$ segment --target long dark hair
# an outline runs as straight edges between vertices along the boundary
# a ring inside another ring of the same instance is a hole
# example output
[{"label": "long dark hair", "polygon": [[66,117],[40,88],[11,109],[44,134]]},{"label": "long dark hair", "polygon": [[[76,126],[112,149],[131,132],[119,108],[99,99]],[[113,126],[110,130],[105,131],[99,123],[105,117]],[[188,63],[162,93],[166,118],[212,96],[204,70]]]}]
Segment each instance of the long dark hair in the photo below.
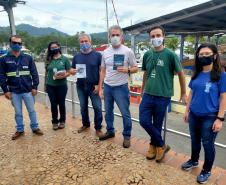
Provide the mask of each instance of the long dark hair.
[{"label": "long dark hair", "polygon": [[198,59],[199,53],[202,48],[208,48],[213,52],[214,58],[213,65],[212,69],[210,73],[210,78],[212,82],[216,82],[219,81],[221,73],[220,60],[220,59],[217,47],[213,44],[209,43],[204,43],[199,46],[195,53],[195,64],[193,70],[192,80],[193,80],[202,72],[203,68],[198,61]]},{"label": "long dark hair", "polygon": [[52,41],[54,42],[50,42],[48,45],[47,54],[46,60],[49,61],[51,61],[53,58],[53,56],[50,51],[50,48],[52,44],[57,44],[55,45],[59,46],[60,50],[60,54],[62,54],[61,50],[61,46],[60,45],[57,41]]}]

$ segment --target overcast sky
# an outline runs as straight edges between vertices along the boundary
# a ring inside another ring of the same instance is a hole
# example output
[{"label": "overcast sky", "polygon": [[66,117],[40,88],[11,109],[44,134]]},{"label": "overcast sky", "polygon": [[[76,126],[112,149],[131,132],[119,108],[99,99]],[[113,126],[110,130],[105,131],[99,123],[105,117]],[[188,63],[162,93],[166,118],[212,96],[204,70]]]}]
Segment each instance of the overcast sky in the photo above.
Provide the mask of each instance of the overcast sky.
[{"label": "overcast sky", "polygon": [[[15,20],[16,24],[26,23],[38,27],[51,27],[72,35],[79,31],[84,31],[90,33],[101,32],[106,31],[106,0],[27,0],[26,5],[19,5],[13,9],[14,11]],[[116,11],[119,21],[120,26],[125,27],[133,24],[173,12],[192,6],[209,1],[207,0],[114,0]],[[112,5],[111,0],[108,0],[109,14],[109,25],[117,24],[114,14]],[[0,12],[0,26],[7,26],[9,25],[7,13],[5,12]],[[0,7],[0,11],[4,8]]]}]

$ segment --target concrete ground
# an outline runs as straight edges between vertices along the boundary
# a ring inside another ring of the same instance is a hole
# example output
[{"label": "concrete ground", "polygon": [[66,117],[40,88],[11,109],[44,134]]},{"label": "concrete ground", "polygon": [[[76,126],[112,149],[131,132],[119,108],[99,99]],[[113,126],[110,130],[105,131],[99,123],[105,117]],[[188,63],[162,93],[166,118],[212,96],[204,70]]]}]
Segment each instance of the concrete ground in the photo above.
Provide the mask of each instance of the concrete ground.
[{"label": "concrete ground", "polygon": [[[94,134],[88,133],[77,134],[77,129],[81,124],[80,119],[72,119],[70,114],[68,114],[67,125],[65,129],[56,131],[52,131],[50,120],[50,110],[45,108],[42,104],[36,103],[36,109],[39,120],[40,127],[44,132],[44,136],[37,136],[31,133],[29,126],[29,120],[26,112],[24,108],[26,130],[24,136],[14,141],[11,140],[11,134],[15,131],[14,114],[10,101],[1,96],[0,99],[1,104],[0,109],[0,162],[0,184],[3,185],[64,185],[70,184],[83,185],[130,185],[134,184],[141,185],[164,185],[168,184],[173,185],[187,185],[196,184],[196,178],[193,174],[184,172],[179,169],[163,163],[159,164],[154,161],[147,161],[143,155],[136,152],[133,148],[145,148],[137,142],[133,140],[131,149],[125,149],[120,145],[114,143],[114,141],[106,141],[100,142]],[[115,139],[120,138],[118,134]]]},{"label": "concrete ground", "polygon": [[[177,152],[187,154],[185,155],[190,155],[191,146],[190,142],[190,138],[187,138],[182,136],[167,132],[166,135],[166,143],[170,145],[173,150]],[[188,126],[186,122],[185,124],[182,119],[183,115],[179,113],[172,112],[168,114],[167,124],[167,128],[179,131],[184,133],[189,134]],[[225,158],[226,154],[226,149],[218,147],[216,147],[216,156],[214,165],[221,167],[225,169],[226,169],[226,162]],[[147,141],[149,140],[149,136],[146,133],[137,122],[133,122],[133,126],[132,135],[137,138],[146,140]],[[224,122],[223,127],[221,131],[218,135],[216,141],[217,142],[226,145],[226,122]],[[139,105],[137,104],[131,104],[130,108],[133,119],[134,118],[138,119],[139,115]],[[118,131],[122,131],[122,118],[118,117],[115,116],[115,126]],[[37,66],[39,73],[44,74],[44,64],[42,63],[37,63]],[[79,109],[79,105],[76,105],[75,109],[75,113],[76,117],[81,117],[80,111]],[[67,98],[72,100],[71,95],[71,86],[69,82],[68,84],[68,89]],[[40,81],[39,90],[43,91],[44,84],[43,83],[43,77],[40,77]],[[45,103],[45,99],[43,95],[39,95],[37,100],[42,103]],[[68,112],[72,112],[71,104],[67,102],[67,108]],[[94,110],[90,109],[90,116],[92,122],[93,120],[93,111]],[[200,157],[201,161],[202,160],[204,159],[203,150],[202,151]],[[120,113],[118,109],[117,105],[115,105],[115,111],[116,113]],[[75,101],[78,101],[77,93],[75,89]],[[69,77],[70,81],[74,79],[74,77]],[[103,104],[104,106],[104,101]]]},{"label": "concrete ground", "polygon": [[[25,131],[25,136],[15,141],[11,141],[11,136],[15,130],[14,112],[10,102],[0,95],[0,184],[5,185],[43,185],[47,184],[52,185],[65,185],[70,184],[81,185],[130,185],[135,184],[139,185],[143,184],[148,185],[188,185],[196,184],[196,177],[200,171],[203,163],[201,159],[199,167],[189,172],[184,172],[180,170],[180,165],[189,158],[190,148],[190,139],[167,132],[166,141],[172,148],[166,156],[162,163],[158,164],[154,161],[150,161],[146,160],[144,155],[147,150],[149,137],[140,126],[138,122],[133,122],[133,131],[132,144],[130,149],[126,149],[122,148],[122,138],[121,134],[122,128],[122,119],[115,116],[115,125],[117,132],[116,137],[108,141],[100,142],[96,136],[92,127],[87,133],[77,134],[77,130],[81,125],[81,118],[78,104],[75,108],[75,119],[72,118],[71,110],[71,103],[67,103],[67,125],[65,129],[56,131],[51,130],[51,118],[50,109],[46,109],[44,105],[45,101],[45,97],[40,94],[36,97],[36,109],[41,129],[45,132],[44,136],[37,136],[32,134],[29,128],[29,120],[26,111],[24,111],[26,128]],[[212,175],[208,184],[225,185],[226,179],[226,170],[225,149],[216,147],[217,152],[215,166],[212,171]],[[167,127],[173,129],[183,132],[188,133],[187,125],[182,122],[182,114],[170,113],[168,116]],[[131,112],[133,117],[138,118],[138,105],[131,103]],[[225,143],[226,135],[225,126],[217,139],[217,142]],[[43,73],[43,64],[38,64],[39,73]],[[43,91],[43,78],[38,89]],[[69,84],[68,99],[71,99],[71,89]],[[93,121],[93,110],[90,108],[90,117]],[[116,105],[115,112],[119,112]],[[106,122],[103,122],[104,127]]]}]

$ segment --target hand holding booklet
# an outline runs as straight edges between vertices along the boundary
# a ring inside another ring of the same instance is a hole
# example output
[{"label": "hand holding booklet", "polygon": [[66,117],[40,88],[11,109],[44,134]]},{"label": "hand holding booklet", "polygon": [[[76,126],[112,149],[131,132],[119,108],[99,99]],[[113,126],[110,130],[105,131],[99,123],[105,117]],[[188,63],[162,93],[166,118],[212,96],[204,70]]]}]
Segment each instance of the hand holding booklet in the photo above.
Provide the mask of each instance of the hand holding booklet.
[{"label": "hand holding booklet", "polygon": [[58,71],[54,74],[57,76],[64,76],[66,74],[66,70],[60,70],[62,71]]},{"label": "hand holding booklet", "polygon": [[113,70],[117,70],[117,67],[122,66],[124,66],[124,61],[125,55],[121,54],[114,54],[113,59]]},{"label": "hand holding booklet", "polygon": [[79,78],[86,78],[86,64],[76,64],[76,69],[77,73],[76,71],[76,77]]},{"label": "hand holding booklet", "polygon": [[53,79],[55,80],[59,78],[60,77],[64,77],[66,73],[66,70],[61,70],[59,71],[54,71]]}]

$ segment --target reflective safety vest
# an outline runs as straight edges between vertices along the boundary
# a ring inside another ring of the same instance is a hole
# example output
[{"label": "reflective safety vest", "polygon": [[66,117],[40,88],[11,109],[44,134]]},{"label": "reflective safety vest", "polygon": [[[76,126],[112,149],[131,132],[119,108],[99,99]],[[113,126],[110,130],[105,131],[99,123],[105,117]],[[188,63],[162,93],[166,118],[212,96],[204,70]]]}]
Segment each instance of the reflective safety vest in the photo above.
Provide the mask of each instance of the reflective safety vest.
[{"label": "reflective safety vest", "polygon": [[17,57],[16,57],[9,52],[7,54],[0,57],[0,84],[4,92],[9,92],[7,91],[18,93],[22,93],[29,92],[33,89],[37,89],[37,87],[39,83],[39,79],[38,74],[35,63],[30,55],[22,53]]}]

